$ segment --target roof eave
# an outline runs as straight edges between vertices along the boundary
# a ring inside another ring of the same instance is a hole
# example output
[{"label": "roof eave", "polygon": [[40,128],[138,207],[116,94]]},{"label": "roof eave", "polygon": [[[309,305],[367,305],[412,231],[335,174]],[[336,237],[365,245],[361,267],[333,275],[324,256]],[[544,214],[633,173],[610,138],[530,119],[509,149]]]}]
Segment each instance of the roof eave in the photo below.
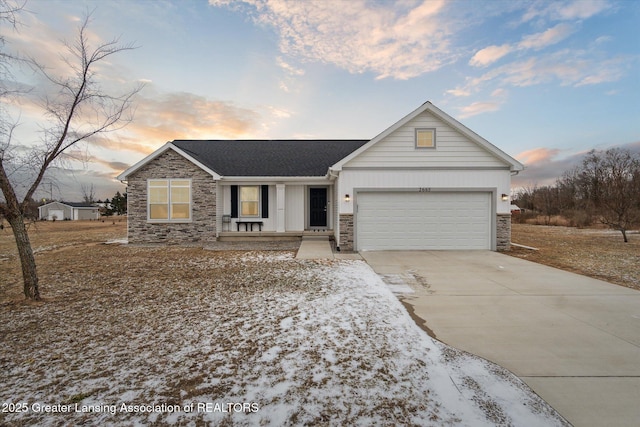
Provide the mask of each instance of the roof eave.
[{"label": "roof eave", "polygon": [[479,135],[463,124],[434,105],[430,103],[424,111],[428,110],[437,116],[455,129],[475,142],[498,158],[506,163],[510,166],[510,170],[515,171],[520,171],[524,169],[524,165],[484,138]]},{"label": "roof eave", "polygon": [[330,170],[341,171],[343,166],[348,162],[390,134],[427,109],[427,104],[432,105],[428,102],[425,103],[389,127],[362,146],[348,155],[337,163],[331,166]]},{"label": "roof eave", "polygon": [[423,104],[372,139],[361,147],[330,167],[330,170],[339,172],[345,164],[365,151],[422,113],[428,111],[454,128],[507,164],[512,171],[521,171],[525,167],[518,161],[504,152],[494,145],[434,105],[429,100]]},{"label": "roof eave", "polygon": [[274,181],[291,182],[301,182],[310,181],[327,180],[329,176],[325,175],[323,176],[317,175],[319,176],[225,176],[221,178],[221,182],[232,181],[249,181],[270,182]]},{"label": "roof eave", "polygon": [[214,180],[218,180],[222,178],[222,176],[187,153],[176,146],[171,142],[167,142],[160,148],[144,158],[116,177],[119,181],[126,181],[129,176],[168,150],[171,149],[183,157],[213,176]]}]

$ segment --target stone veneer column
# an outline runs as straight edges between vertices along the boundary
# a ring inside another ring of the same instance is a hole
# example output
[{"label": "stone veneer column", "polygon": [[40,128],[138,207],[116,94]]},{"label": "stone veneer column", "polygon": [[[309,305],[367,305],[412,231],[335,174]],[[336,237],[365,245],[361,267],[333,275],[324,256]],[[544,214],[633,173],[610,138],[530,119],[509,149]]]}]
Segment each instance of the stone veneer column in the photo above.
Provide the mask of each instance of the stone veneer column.
[{"label": "stone veneer column", "polygon": [[497,214],[496,229],[496,251],[506,251],[510,249],[511,231],[511,213],[507,214]]},{"label": "stone veneer column", "polygon": [[340,214],[340,240],[339,245],[341,250],[348,251],[352,251],[354,248],[354,223],[353,214]]}]

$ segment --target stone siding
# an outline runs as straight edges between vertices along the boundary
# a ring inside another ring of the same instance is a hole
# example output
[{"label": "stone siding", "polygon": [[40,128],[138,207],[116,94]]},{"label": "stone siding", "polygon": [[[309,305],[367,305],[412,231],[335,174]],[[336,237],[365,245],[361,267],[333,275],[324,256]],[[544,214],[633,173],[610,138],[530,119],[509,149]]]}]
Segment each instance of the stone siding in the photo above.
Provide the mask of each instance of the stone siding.
[{"label": "stone siding", "polygon": [[[212,176],[172,150],[168,150],[144,166],[129,177],[127,190],[128,196],[128,238],[130,243],[139,244],[150,244],[159,243],[189,245],[205,245],[216,240],[216,185]],[[178,222],[152,223],[147,221],[147,179],[191,179],[192,220],[188,222]]]},{"label": "stone siding", "polygon": [[497,214],[496,229],[496,251],[506,251],[510,249],[511,231],[511,213],[507,214]]},{"label": "stone siding", "polygon": [[339,246],[342,251],[354,251],[354,218],[353,214],[340,214],[339,220],[340,222],[340,237]]}]

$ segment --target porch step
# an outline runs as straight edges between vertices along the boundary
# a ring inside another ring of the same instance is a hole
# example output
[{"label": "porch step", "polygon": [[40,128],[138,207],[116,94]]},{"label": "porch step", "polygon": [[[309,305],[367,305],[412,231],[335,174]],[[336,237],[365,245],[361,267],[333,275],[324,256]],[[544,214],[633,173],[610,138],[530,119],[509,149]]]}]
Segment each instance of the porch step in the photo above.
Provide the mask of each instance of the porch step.
[{"label": "porch step", "polygon": [[302,241],[328,241],[330,240],[328,235],[314,235],[304,234],[302,237]]}]

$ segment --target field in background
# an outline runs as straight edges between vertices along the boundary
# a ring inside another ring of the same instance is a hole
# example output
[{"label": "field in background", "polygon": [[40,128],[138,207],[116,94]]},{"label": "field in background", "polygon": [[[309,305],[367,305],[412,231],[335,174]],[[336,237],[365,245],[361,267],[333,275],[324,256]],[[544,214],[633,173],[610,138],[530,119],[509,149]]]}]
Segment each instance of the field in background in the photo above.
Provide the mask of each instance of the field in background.
[{"label": "field in background", "polygon": [[624,243],[620,231],[601,228],[591,229],[582,229],[559,226],[549,226],[513,223],[512,228],[512,242],[519,244],[537,248],[537,251],[514,247],[507,254],[613,283],[635,289],[640,289],[640,234],[636,232],[628,232],[629,243]]},{"label": "field in background", "polygon": [[[534,247],[540,250],[534,251],[515,247],[507,254],[521,258],[585,275],[640,290],[640,232],[629,232],[629,242],[624,244],[620,232],[604,228],[592,229],[581,229],[558,226],[548,226],[513,223],[512,228],[512,241],[519,244]],[[113,217],[104,221],[43,221],[32,223],[29,227],[31,241],[38,261],[42,252],[55,251],[63,252],[75,246],[85,246],[89,247],[108,241],[126,238],[126,217]],[[0,300],[10,294],[20,297],[19,263],[7,261],[16,260],[17,252],[11,230],[5,221],[4,227],[0,232],[0,270],[5,278],[0,285]],[[66,257],[62,254],[63,261],[72,264],[75,256],[72,250]]]},{"label": "field in background", "polygon": [[[104,242],[109,240],[126,238],[126,215],[103,220],[89,221],[37,221],[28,223],[28,230],[33,249],[36,254],[43,251],[83,244]],[[10,225],[4,220],[2,230],[0,230],[0,259],[17,256],[17,250]]]}]

